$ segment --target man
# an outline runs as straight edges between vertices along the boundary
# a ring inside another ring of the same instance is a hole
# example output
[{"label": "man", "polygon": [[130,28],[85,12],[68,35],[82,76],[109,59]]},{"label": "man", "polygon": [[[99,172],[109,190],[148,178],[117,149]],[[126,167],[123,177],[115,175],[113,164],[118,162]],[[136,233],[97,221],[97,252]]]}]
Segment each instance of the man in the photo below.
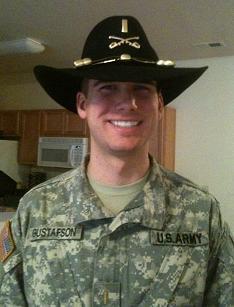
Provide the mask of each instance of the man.
[{"label": "man", "polygon": [[82,166],[35,187],[22,198],[16,216],[5,226],[1,236],[1,261],[4,271],[0,295],[0,303],[4,306],[173,306],[234,306],[233,285],[234,249],[228,226],[222,222],[218,204],[215,198],[188,180],[162,168],[148,154],[149,138],[152,130],[160,119],[163,106],[173,100],[198,78],[207,68],[175,68],[172,62],[159,60],[149,43],[141,26],[135,18],[127,16],[113,16],[102,21],[91,31],[84,48],[82,59],[76,60],[74,69],[58,69],[42,66],[36,67],[35,72],[37,79],[50,96],[61,105],[86,119],[90,130],[90,154]]}]

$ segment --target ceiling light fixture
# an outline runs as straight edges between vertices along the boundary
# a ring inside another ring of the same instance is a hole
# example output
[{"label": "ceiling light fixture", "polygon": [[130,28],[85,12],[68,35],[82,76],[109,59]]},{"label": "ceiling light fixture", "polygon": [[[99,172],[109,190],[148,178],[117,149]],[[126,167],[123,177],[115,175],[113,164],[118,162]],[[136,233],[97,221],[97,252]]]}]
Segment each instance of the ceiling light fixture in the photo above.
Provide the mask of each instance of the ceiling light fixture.
[{"label": "ceiling light fixture", "polygon": [[0,55],[20,54],[35,53],[39,53],[44,51],[45,50],[45,46],[41,43],[33,39],[29,38],[23,38],[25,39],[20,39],[9,41],[0,41]]},{"label": "ceiling light fixture", "polygon": [[210,42],[201,42],[193,45],[193,46],[198,47],[213,47],[211,48],[220,47],[226,47],[225,43],[221,41],[216,41],[212,42],[212,41]]}]

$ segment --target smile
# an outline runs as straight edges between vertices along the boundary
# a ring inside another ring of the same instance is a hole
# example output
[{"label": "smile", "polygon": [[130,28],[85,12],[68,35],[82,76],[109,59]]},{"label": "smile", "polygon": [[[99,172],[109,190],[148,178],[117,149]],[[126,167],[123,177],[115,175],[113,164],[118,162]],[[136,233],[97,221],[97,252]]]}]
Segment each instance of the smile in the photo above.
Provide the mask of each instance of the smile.
[{"label": "smile", "polygon": [[120,127],[129,128],[137,126],[140,122],[138,121],[124,121],[120,120],[122,121],[118,120],[119,121],[113,120],[115,121],[111,121],[109,122],[115,126]]}]

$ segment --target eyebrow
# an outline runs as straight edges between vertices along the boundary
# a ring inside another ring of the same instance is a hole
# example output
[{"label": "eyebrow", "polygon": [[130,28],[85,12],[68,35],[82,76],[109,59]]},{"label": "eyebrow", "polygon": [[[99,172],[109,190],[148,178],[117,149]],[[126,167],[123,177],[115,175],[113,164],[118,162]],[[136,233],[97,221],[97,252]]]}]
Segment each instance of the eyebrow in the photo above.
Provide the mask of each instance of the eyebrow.
[{"label": "eyebrow", "polygon": [[112,82],[114,81],[105,81],[99,80],[95,80],[94,85],[93,83],[94,87],[95,87],[103,83]]},{"label": "eyebrow", "polygon": [[[125,81],[127,82],[131,82],[137,84],[147,84],[157,86],[157,82],[153,80],[151,81],[140,81],[136,82],[132,81]],[[118,82],[118,81],[99,80],[95,80],[94,84],[94,88],[95,87],[103,83],[111,83]],[[124,81],[119,81],[119,82],[123,82]]]}]

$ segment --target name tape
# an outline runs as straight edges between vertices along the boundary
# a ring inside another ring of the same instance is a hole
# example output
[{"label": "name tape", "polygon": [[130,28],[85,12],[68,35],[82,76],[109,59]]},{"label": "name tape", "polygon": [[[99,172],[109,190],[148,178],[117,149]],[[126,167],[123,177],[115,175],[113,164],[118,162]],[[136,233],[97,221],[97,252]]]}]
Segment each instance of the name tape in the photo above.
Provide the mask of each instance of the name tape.
[{"label": "name tape", "polygon": [[30,231],[30,237],[31,241],[44,240],[81,240],[83,227],[81,225],[74,227],[46,227],[32,228]]}]

